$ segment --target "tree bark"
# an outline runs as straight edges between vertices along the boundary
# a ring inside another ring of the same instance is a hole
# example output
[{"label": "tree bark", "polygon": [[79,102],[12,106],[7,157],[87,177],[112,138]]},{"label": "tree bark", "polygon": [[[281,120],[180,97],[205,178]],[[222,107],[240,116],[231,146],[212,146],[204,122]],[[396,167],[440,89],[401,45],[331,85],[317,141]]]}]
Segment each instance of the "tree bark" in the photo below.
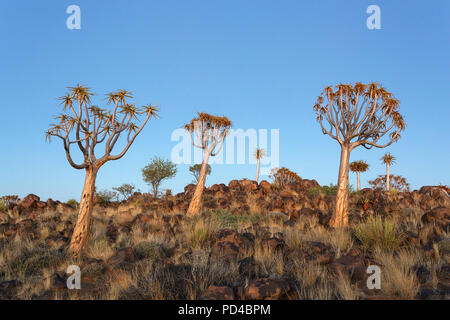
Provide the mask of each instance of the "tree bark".
[{"label": "tree bark", "polygon": [[336,198],[336,204],[334,213],[329,225],[335,228],[341,227],[348,226],[348,185],[349,167],[350,147],[347,145],[341,145],[341,153],[339,173],[338,180],[338,188]]},{"label": "tree bark", "polygon": [[188,215],[195,215],[199,213],[200,212],[202,195],[204,188],[207,172],[208,161],[210,154],[209,152],[205,152],[204,158],[202,164],[199,177],[195,191],[187,212]]},{"label": "tree bark", "polygon": [[258,184],[259,177],[260,163],[260,159],[257,159],[257,166],[256,177],[256,181]]},{"label": "tree bark", "polygon": [[390,166],[388,162],[386,165],[386,191],[389,191],[390,189]]},{"label": "tree bark", "polygon": [[159,185],[153,185],[152,187],[153,191],[152,189],[153,193],[153,195],[156,199],[158,197]]},{"label": "tree bark", "polygon": [[357,171],[357,191],[360,191],[360,173],[361,172]]},{"label": "tree bark", "polygon": [[85,181],[80,202],[80,207],[78,216],[76,224],[71,240],[70,244],[69,251],[72,255],[78,255],[87,243],[89,236],[89,232],[91,216],[94,203],[93,204],[95,189],[95,183],[97,172],[94,168],[90,167],[86,169],[86,174]]}]

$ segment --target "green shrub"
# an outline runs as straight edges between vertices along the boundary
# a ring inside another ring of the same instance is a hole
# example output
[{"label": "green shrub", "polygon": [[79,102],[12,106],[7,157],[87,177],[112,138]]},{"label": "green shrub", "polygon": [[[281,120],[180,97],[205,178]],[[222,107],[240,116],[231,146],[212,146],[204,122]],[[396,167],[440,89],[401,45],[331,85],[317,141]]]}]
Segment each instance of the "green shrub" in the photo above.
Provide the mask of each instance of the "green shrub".
[{"label": "green shrub", "polygon": [[137,259],[154,259],[162,257],[165,255],[165,251],[163,247],[159,244],[158,244],[151,242],[141,242],[134,246],[134,252]]},{"label": "green shrub", "polygon": [[46,268],[57,268],[66,258],[64,253],[54,250],[50,250],[43,248],[38,248],[31,249],[25,249],[18,255],[8,263],[8,268],[12,275],[18,275],[29,276],[42,274],[42,271]]},{"label": "green shrub", "polygon": [[[308,192],[311,195],[321,194],[326,195],[335,195],[337,194],[338,186],[334,184],[330,184],[329,186],[320,186],[309,189]],[[353,186],[351,185],[348,186],[348,191],[349,193],[353,193],[354,191]]]},{"label": "green shrub", "polygon": [[384,219],[379,216],[374,217],[370,217],[365,221],[360,223],[354,227],[353,231],[355,238],[361,243],[362,247],[371,250],[394,250],[400,247],[403,241],[403,235],[398,233],[394,222]]},{"label": "green shrub", "polygon": [[67,205],[68,205],[73,208],[76,209],[78,206],[78,202],[74,199],[70,199],[67,201]]},{"label": "green shrub", "polygon": [[117,199],[117,193],[113,191],[103,190],[102,191],[96,192],[96,199],[97,199],[96,203],[101,206],[104,207],[108,206],[111,202]]},{"label": "green shrub", "polygon": [[6,213],[8,210],[8,206],[5,205],[7,204],[2,203],[4,202],[0,200],[0,212],[2,212]]},{"label": "green shrub", "polygon": [[221,227],[228,228],[232,228],[236,229],[239,225],[246,224],[253,224],[257,223],[261,220],[260,216],[247,214],[240,215],[240,216],[232,214],[225,210],[220,210],[214,214],[213,218]]}]

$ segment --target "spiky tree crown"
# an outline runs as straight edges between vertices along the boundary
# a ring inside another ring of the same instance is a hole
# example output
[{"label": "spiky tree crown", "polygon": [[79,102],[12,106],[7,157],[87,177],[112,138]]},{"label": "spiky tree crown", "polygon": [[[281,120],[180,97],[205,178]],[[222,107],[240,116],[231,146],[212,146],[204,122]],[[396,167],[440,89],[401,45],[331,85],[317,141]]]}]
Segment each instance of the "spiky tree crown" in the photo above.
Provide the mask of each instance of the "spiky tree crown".
[{"label": "spiky tree crown", "polygon": [[211,153],[211,155],[216,155],[220,150],[222,146],[221,142],[225,139],[231,127],[232,123],[227,117],[223,116],[222,117],[210,115],[209,113],[197,112],[198,116],[192,119],[189,123],[184,126],[185,130],[189,132],[191,136],[191,140],[193,145],[199,148],[203,149],[212,148],[212,151],[219,143],[220,145],[219,149]]},{"label": "spiky tree crown", "polygon": [[[330,86],[326,87],[317,100],[314,109],[317,115],[317,121],[320,123],[323,133],[329,135],[338,141],[341,145],[346,144],[352,148],[361,145],[368,149],[375,147],[382,148],[391,144],[400,138],[400,132],[404,130],[406,126],[403,117],[399,112],[399,100],[395,99],[392,94],[380,85],[376,83],[366,85],[358,82],[353,85],[349,84],[340,84],[335,86],[335,90]],[[380,139],[387,134],[388,132],[390,138],[386,144],[380,144]],[[323,124],[323,119],[327,122],[329,126]]]},{"label": "spiky tree crown", "polygon": [[[140,108],[135,107],[135,103],[128,103],[127,99],[132,97],[132,93],[125,90],[120,90],[107,94],[106,100],[108,105],[113,104],[113,110],[110,111],[91,104],[91,97],[94,95],[89,88],[78,84],[77,86],[68,88],[69,92],[64,96],[60,98],[63,112],[56,117],[58,123],[52,125],[46,132],[46,138],[49,142],[52,136],[60,138],[63,142],[67,158],[70,164],[77,169],[82,169],[92,165],[99,166],[109,160],[115,160],[121,158],[126,152],[137,136],[150,118],[156,117],[159,109],[157,106],[147,105]],[[113,148],[119,137],[123,132],[127,137],[127,143],[124,149],[116,155],[110,155]],[[84,162],[80,164],[76,164],[72,159],[70,147],[73,144],[77,144],[84,157]],[[105,141],[105,154],[98,160],[95,154],[94,148]],[[145,116],[143,121],[139,126],[137,124],[141,115]]]},{"label": "spiky tree crown", "polygon": [[[405,177],[394,175],[389,175],[390,179],[390,185],[393,190],[402,191],[409,191],[410,186]],[[378,189],[385,190],[386,186],[386,175],[379,175],[376,179],[369,181],[369,183],[372,187],[374,189]]]},{"label": "spiky tree crown", "polygon": [[271,171],[270,178],[273,179],[274,183],[279,186],[285,186],[286,184],[298,182],[302,181],[302,179],[294,172],[285,167],[281,167],[283,168],[273,168]]},{"label": "spiky tree crown", "polygon": [[364,172],[368,170],[369,166],[365,161],[361,160],[357,161],[355,161],[350,163],[350,170],[354,172]]},{"label": "spiky tree crown", "polygon": [[381,159],[384,164],[388,164],[391,165],[395,163],[396,159],[394,156],[389,153],[386,153]]},{"label": "spiky tree crown", "polygon": [[256,159],[261,159],[266,156],[266,152],[265,149],[261,148],[256,148],[256,149],[253,154]]}]

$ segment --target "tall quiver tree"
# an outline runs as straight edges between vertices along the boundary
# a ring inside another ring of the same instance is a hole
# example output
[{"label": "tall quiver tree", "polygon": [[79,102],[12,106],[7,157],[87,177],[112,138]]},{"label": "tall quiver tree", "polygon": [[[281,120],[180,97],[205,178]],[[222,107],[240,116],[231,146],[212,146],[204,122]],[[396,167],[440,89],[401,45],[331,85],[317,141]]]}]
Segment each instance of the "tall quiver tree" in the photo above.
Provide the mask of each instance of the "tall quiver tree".
[{"label": "tall quiver tree", "polygon": [[[79,207],[79,213],[68,251],[75,256],[81,251],[88,241],[91,216],[94,203],[93,199],[97,174],[100,168],[108,161],[121,159],[129,149],[135,139],[150,119],[157,115],[158,107],[149,105],[139,108],[127,102],[127,98],[132,98],[131,92],[119,90],[107,95],[107,104],[114,108],[110,111],[91,105],[91,93],[87,87],[79,85],[75,87],[69,87],[69,91],[65,96],[61,97],[63,113],[56,117],[60,122],[51,126],[46,133],[46,138],[50,141],[50,137],[58,137],[63,141],[66,157],[70,165],[76,169],[85,170],[85,179]],[[73,144],[77,145],[83,157],[83,162],[78,164],[73,160],[71,147]],[[112,154],[113,149],[121,135],[126,136],[126,142],[122,150],[116,154]],[[100,147],[104,142],[104,154],[100,158],[95,153],[96,147]],[[137,125],[140,115],[143,119],[141,124]]]},{"label": "tall quiver tree", "polygon": [[395,163],[396,158],[389,153],[387,153],[381,158],[382,162],[386,165],[386,191],[389,191],[390,189],[390,166]]},{"label": "tall quiver tree", "polygon": [[196,113],[199,115],[183,127],[190,133],[191,141],[194,146],[203,150],[203,159],[199,177],[195,191],[187,212],[188,215],[194,215],[199,213],[201,205],[201,199],[204,188],[207,171],[207,167],[210,156],[214,156],[218,154],[222,148],[224,140],[229,132],[231,126],[231,122],[228,118],[215,116],[205,113]]},{"label": "tall quiver tree", "polygon": [[[341,149],[340,164],[338,178],[338,188],[334,213],[330,223],[332,227],[348,226],[348,185],[349,159],[351,151],[360,145],[368,149],[373,147],[382,148],[389,146],[400,138],[400,132],[406,127],[402,116],[399,112],[399,101],[394,98],[392,94],[387,91],[380,85],[376,83],[365,85],[361,83],[355,84],[340,84],[336,86],[334,91],[331,86],[326,87],[316,101],[314,108],[323,133],[328,135],[339,142]],[[379,141],[386,136],[386,142]]]},{"label": "tall quiver tree", "polygon": [[256,179],[256,182],[260,181],[259,180],[260,162],[261,159],[266,156],[266,153],[264,149],[262,148],[256,148],[256,149],[253,154],[257,161]]},{"label": "tall quiver tree", "polygon": [[361,190],[360,189],[360,172],[365,172],[368,170],[369,166],[365,161],[359,160],[360,161],[355,161],[351,163],[350,164],[350,170],[356,173],[357,177],[357,191]]}]

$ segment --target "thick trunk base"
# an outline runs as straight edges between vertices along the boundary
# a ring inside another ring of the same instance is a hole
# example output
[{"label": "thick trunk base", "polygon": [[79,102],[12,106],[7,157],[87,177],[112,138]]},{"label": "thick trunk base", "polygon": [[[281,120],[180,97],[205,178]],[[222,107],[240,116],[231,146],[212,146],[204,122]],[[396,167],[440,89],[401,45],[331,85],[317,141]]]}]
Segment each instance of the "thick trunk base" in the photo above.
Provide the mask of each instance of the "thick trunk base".
[{"label": "thick trunk base", "polygon": [[187,215],[196,215],[200,213],[201,209],[201,203],[202,195],[204,188],[206,178],[208,161],[209,156],[206,156],[202,164],[202,166],[200,172],[200,176],[192,199],[191,200],[187,213]]},{"label": "thick trunk base", "polygon": [[336,198],[336,204],[333,216],[329,223],[331,227],[335,228],[344,227],[348,227],[348,188],[349,168],[349,164],[350,150],[347,146],[342,146],[340,164],[338,180],[338,188]]},{"label": "thick trunk base", "polygon": [[80,203],[80,208],[77,220],[73,234],[71,240],[69,248],[69,253],[74,256],[78,255],[88,242],[91,217],[93,208],[93,201],[95,189],[95,183],[96,173],[91,170],[87,170],[85,182]]}]

